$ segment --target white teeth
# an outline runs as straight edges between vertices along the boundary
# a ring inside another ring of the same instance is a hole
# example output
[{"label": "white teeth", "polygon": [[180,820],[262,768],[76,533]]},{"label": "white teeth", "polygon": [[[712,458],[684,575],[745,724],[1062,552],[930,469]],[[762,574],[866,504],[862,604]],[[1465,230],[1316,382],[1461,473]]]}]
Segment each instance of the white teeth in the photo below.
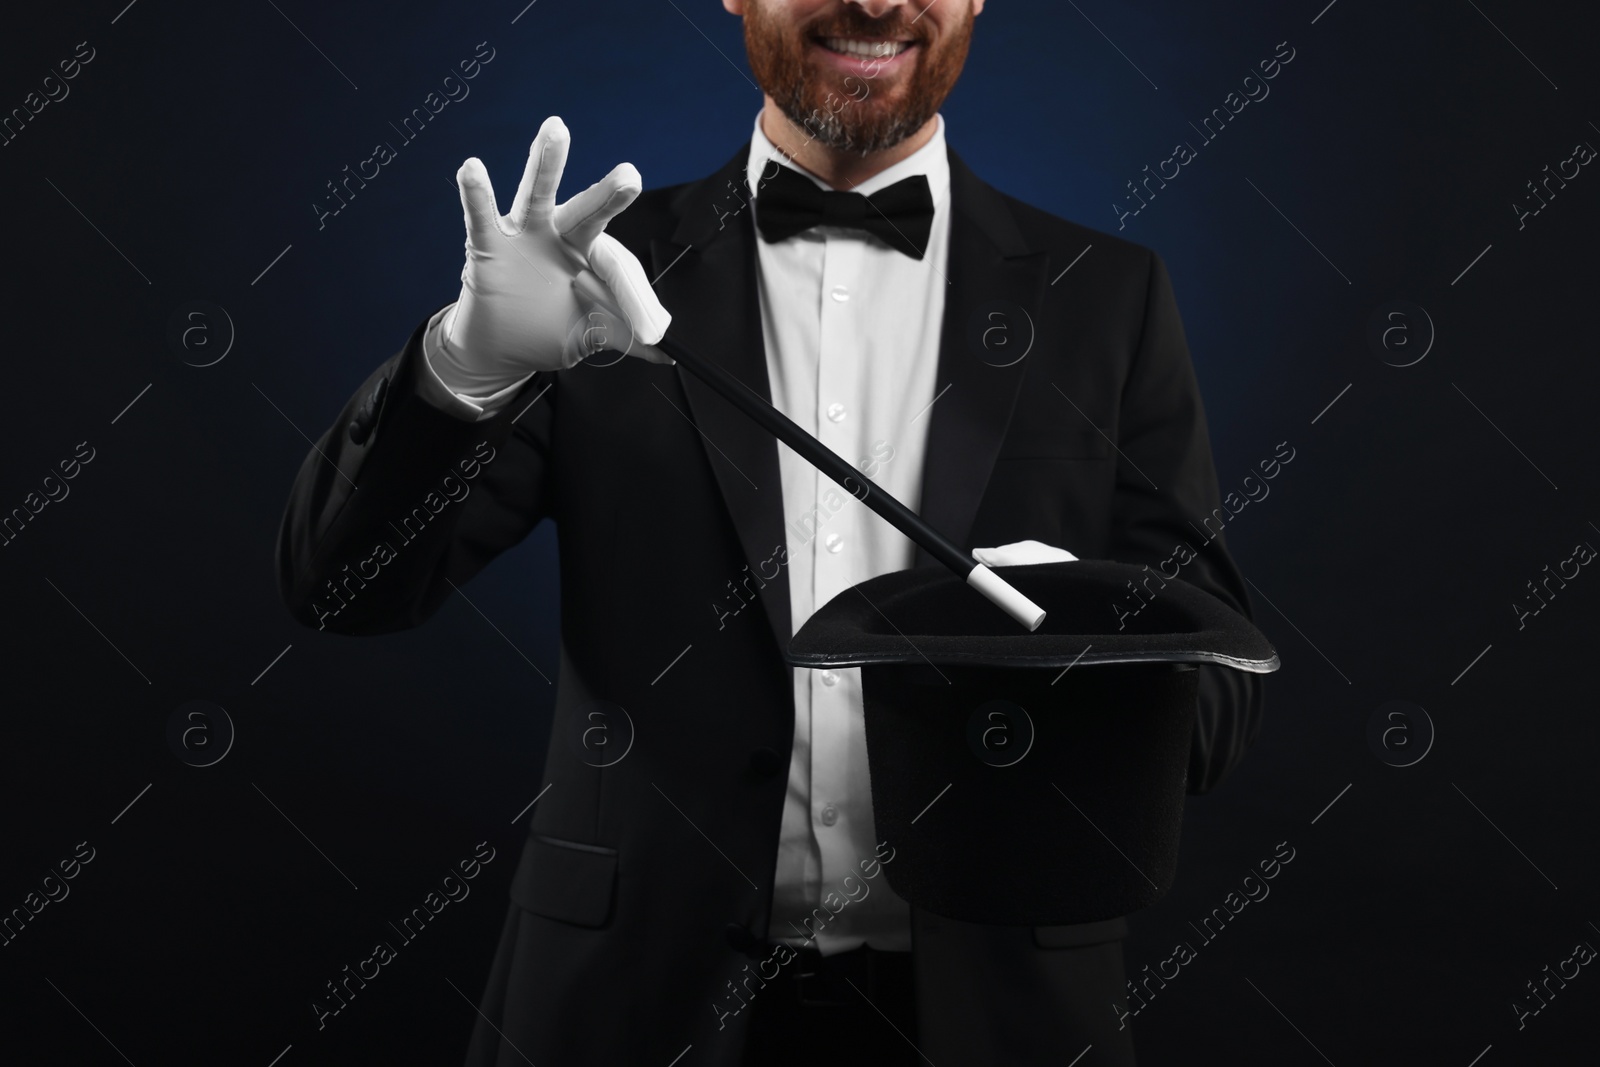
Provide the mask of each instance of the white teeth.
[{"label": "white teeth", "polygon": [[844,54],[873,58],[886,58],[895,56],[910,46],[910,42],[900,41],[869,41],[847,38],[823,38],[822,43],[828,50]]}]

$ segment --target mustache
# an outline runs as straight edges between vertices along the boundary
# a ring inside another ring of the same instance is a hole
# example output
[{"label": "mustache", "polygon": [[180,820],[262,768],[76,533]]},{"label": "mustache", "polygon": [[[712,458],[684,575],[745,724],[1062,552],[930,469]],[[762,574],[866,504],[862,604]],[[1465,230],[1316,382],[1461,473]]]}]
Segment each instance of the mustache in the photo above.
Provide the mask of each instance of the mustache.
[{"label": "mustache", "polygon": [[846,8],[828,18],[820,20],[805,29],[804,34],[809,37],[878,37],[895,40],[907,40],[925,45],[930,38],[929,27],[918,20],[907,18],[903,12],[897,11],[879,18],[874,18],[855,8]]}]

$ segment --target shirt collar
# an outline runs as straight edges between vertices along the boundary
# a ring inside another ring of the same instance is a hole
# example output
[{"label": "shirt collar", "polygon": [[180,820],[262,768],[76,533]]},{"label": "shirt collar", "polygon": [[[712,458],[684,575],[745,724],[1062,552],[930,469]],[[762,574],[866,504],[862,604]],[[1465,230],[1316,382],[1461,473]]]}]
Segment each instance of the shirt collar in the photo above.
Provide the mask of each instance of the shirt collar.
[{"label": "shirt collar", "polygon": [[[866,195],[870,195],[900,180],[920,174],[926,177],[936,209],[942,207],[946,201],[950,183],[948,158],[945,137],[945,123],[942,115],[936,115],[936,128],[929,141],[910,156],[855,186],[853,191]],[[759,112],[754,125],[747,165],[747,183],[751,190],[759,190],[761,176],[771,159],[802,174],[823,188],[830,188],[826,183],[789,160],[777,150],[761,129]]]}]

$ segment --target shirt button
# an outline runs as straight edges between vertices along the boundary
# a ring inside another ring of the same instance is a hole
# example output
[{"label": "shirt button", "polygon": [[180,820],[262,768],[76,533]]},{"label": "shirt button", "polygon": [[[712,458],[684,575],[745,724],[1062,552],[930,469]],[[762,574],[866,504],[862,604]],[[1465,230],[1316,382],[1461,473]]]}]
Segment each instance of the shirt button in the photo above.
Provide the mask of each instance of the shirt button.
[{"label": "shirt button", "polygon": [[833,806],[829,805],[822,808],[820,815],[820,820],[824,826],[833,826],[837,821],[838,816],[836,810]]},{"label": "shirt button", "polygon": [[842,404],[836,402],[829,405],[826,411],[827,417],[835,423],[843,421],[846,416],[846,410]]},{"label": "shirt button", "polygon": [[824,540],[824,544],[828,551],[832,553],[837,553],[841,551],[843,544],[843,538],[837,533],[829,533]]},{"label": "shirt button", "polygon": [[849,300],[850,296],[850,292],[847,286],[841,285],[835,285],[830,292],[831,298],[837,302],[845,302]]},{"label": "shirt button", "polygon": [[820,676],[823,686],[832,687],[836,685],[838,681],[838,676],[835,671],[828,670],[822,672]]}]

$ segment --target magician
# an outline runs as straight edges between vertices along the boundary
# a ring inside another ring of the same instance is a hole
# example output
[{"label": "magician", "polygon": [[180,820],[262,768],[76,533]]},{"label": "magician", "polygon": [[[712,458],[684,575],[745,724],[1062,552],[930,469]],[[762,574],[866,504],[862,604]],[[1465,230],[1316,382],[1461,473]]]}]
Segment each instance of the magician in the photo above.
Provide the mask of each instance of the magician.
[{"label": "magician", "polygon": [[[459,298],[422,319],[397,353],[375,369],[306,458],[292,487],[275,550],[280,594],[298,622],[344,635],[378,635],[421,625],[454,591],[549,518],[559,541],[560,658],[551,734],[534,811],[465,1063],[505,1065],[1059,1064],[1132,1065],[1133,1034],[1113,1006],[1125,998],[1121,916],[1073,926],[1023,927],[958,922],[915,909],[893,890],[894,843],[876,837],[864,739],[860,669],[791,669],[781,651],[814,610],[868,578],[933,562],[923,551],[652,346],[668,328],[981,560],[994,566],[1078,557],[1156,566],[1190,544],[1180,577],[1248,616],[1246,588],[1220,537],[1198,538],[1196,524],[1221,504],[1201,399],[1168,273],[1154,251],[1032,208],[985,183],[951,147],[939,109],[958,80],[984,0],[722,0],[742,22],[750,69],[765,96],[747,142],[703,180],[647,191],[629,163],[559,204],[555,198],[572,139],[559,117],[542,122],[515,194],[502,205],[476,157],[459,167],[467,249]],[[1258,729],[1260,678],[1203,666],[1186,790],[1203,794],[1238,764]],[[610,313],[583,303],[572,281],[587,269],[615,299]]]}]

